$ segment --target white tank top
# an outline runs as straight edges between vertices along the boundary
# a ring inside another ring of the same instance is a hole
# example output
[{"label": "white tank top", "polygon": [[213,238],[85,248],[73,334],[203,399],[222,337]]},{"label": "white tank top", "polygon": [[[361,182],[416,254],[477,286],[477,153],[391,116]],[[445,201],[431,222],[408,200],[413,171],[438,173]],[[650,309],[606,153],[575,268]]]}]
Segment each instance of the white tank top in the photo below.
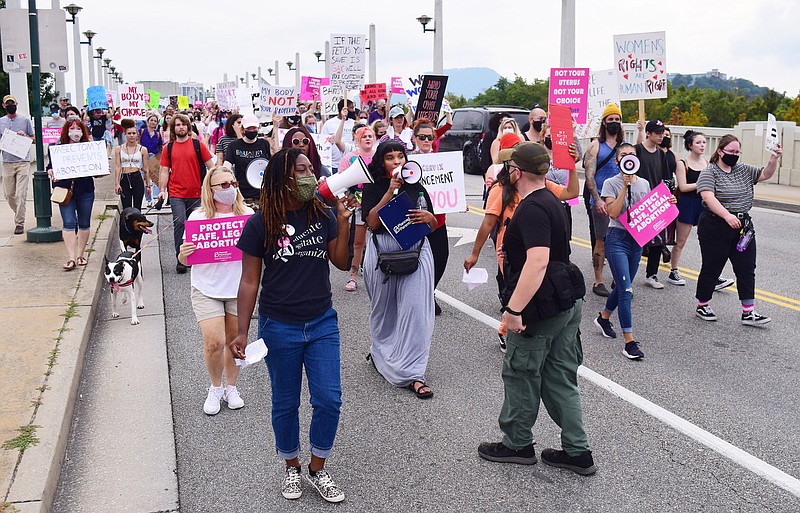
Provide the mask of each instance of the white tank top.
[{"label": "white tank top", "polygon": [[120,147],[121,168],[137,168],[141,170],[143,166],[141,151],[142,146],[138,145],[134,154],[128,154],[125,150],[125,145]]}]

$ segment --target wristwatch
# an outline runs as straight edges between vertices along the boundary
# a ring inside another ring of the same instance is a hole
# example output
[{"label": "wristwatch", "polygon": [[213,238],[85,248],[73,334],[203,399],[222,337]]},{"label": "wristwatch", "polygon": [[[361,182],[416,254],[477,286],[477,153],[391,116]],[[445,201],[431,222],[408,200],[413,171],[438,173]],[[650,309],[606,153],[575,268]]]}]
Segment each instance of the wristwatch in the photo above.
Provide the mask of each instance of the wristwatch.
[{"label": "wristwatch", "polygon": [[522,312],[518,312],[513,310],[507,306],[504,306],[502,309],[503,312],[506,312],[514,316],[521,316],[522,314]]}]

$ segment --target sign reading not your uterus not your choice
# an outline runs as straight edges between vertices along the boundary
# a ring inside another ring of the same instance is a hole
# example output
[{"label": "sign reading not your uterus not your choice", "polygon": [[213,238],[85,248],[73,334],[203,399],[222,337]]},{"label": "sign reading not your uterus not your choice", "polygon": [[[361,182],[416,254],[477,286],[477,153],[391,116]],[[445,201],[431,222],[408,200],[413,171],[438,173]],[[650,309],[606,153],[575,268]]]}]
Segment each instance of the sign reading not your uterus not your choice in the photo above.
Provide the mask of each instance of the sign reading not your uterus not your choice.
[{"label": "sign reading not your uterus not your choice", "polygon": [[667,98],[667,80],[665,32],[658,32],[614,35],[614,55],[619,85],[619,100],[629,100],[659,98]]},{"label": "sign reading not your uterus not your choice", "polygon": [[551,68],[550,78],[549,99],[549,104],[562,105],[570,108],[571,114],[574,121],[579,124],[586,123],[587,112],[589,77],[590,75],[589,68]]},{"label": "sign reading not your uterus not your choice", "polygon": [[101,176],[110,174],[109,170],[108,155],[105,141],[88,142],[54,145],[49,147],[53,175],[56,180],[93,176]]}]

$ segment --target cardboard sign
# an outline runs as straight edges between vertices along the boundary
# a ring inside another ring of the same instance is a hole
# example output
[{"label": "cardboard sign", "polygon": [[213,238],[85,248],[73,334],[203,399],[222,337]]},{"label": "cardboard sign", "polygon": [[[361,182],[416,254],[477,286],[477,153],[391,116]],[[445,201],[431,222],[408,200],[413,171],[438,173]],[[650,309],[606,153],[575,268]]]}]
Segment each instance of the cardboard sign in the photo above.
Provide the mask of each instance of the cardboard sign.
[{"label": "cardboard sign", "polygon": [[403,82],[402,77],[391,77],[391,94],[405,94],[405,90],[403,86]]},{"label": "cardboard sign", "polygon": [[330,73],[331,85],[339,86],[348,90],[360,90],[364,84],[364,73],[366,61],[365,54],[365,36],[361,34],[332,34],[330,42]]},{"label": "cardboard sign", "polygon": [[551,68],[549,86],[549,104],[563,105],[570,108],[574,121],[579,124],[586,123],[589,79],[589,68]]},{"label": "cardboard sign", "polygon": [[43,144],[49,145],[58,143],[61,135],[62,128],[54,127],[42,127],[42,138]]},{"label": "cardboard sign", "polygon": [[158,106],[161,107],[165,107],[169,106],[169,99],[167,98],[160,98],[158,102]]},{"label": "cardboard sign", "polygon": [[667,84],[665,32],[660,32],[614,35],[614,57],[619,85],[619,100],[629,100],[659,98],[667,98]]},{"label": "cardboard sign", "polygon": [[595,71],[590,73],[589,81],[586,122],[576,127],[576,137],[580,139],[586,139],[598,136],[602,113],[606,106],[612,103],[619,105],[619,86],[618,88],[616,69]]},{"label": "cardboard sign", "polygon": [[332,157],[335,135],[326,135],[314,133],[311,137],[314,139],[321,162],[322,165],[328,167],[329,169],[333,167]]},{"label": "cardboard sign", "polygon": [[109,104],[105,88],[104,86],[92,86],[87,89],[88,111],[99,109],[108,109]]},{"label": "cardboard sign", "polygon": [[382,223],[392,237],[396,240],[403,250],[407,250],[417,243],[431,232],[429,225],[424,223],[415,224],[407,217],[409,210],[416,209],[416,197],[413,201],[409,196],[407,192],[402,192],[378,210],[378,215]]},{"label": "cardboard sign", "polygon": [[295,115],[297,106],[295,101],[296,99],[295,87],[269,86],[263,86],[260,88],[259,103],[259,108],[262,115],[273,116],[271,115],[288,116]]},{"label": "cardboard sign", "polygon": [[447,152],[423,154],[412,154],[408,156],[409,161],[416,161],[421,167],[423,172],[421,181],[431,198],[433,210],[436,214],[459,212],[465,212],[467,208],[462,152]]},{"label": "cardboard sign", "polygon": [[320,87],[323,85],[329,85],[331,79],[306,76],[302,76],[301,79],[300,100],[305,101],[312,101],[320,99]]},{"label": "cardboard sign", "polygon": [[415,119],[425,118],[432,121],[435,125],[438,119],[445,93],[448,76],[424,75],[415,112]]},{"label": "cardboard sign", "polygon": [[115,106],[115,102],[116,92],[112,91],[108,92],[106,92],[106,96],[107,102],[109,107],[112,108]]},{"label": "cardboard sign", "polygon": [[571,108],[561,105],[550,104],[549,107],[549,114],[550,132],[552,143],[552,165],[557,168],[569,170],[575,169],[575,161],[569,152],[569,147],[574,143],[573,122]]},{"label": "cardboard sign", "polygon": [[375,103],[381,99],[387,99],[386,84],[384,83],[376,83],[374,84],[365,84],[364,88],[360,91],[359,96],[362,104]]},{"label": "cardboard sign", "polygon": [[170,95],[169,98],[169,106],[174,107],[172,108],[178,110],[178,95]]},{"label": "cardboard sign", "polygon": [[672,195],[667,186],[662,182],[651,191],[649,195],[630,207],[630,224],[628,220],[628,215],[623,209],[618,218],[638,244],[643,247],[670,224],[678,216],[679,211],[675,204],[668,202]]},{"label": "cardboard sign", "polygon": [[95,141],[91,142],[75,143],[49,146],[53,177],[57,180],[91,176],[109,175],[109,161],[105,141]]},{"label": "cardboard sign", "polygon": [[178,95],[178,109],[183,110],[185,110],[189,109],[189,100],[187,96]]},{"label": "cardboard sign", "polygon": [[27,158],[31,145],[33,141],[30,137],[22,136],[11,130],[6,128],[2,134],[2,139],[0,139],[0,149],[2,151],[23,159]]},{"label": "cardboard sign", "polygon": [[197,246],[195,251],[187,257],[187,263],[191,265],[238,261],[242,260],[242,252],[236,246],[245,224],[251,216],[240,216],[226,217],[203,220],[186,220],[185,225],[185,241],[193,243]]},{"label": "cardboard sign", "polygon": [[146,93],[143,85],[122,85],[120,91],[120,113],[122,118],[127,118],[135,120],[142,120],[146,119],[147,108],[146,99]]},{"label": "cardboard sign", "polygon": [[258,103],[257,99],[260,94],[259,90],[255,88],[245,87],[238,87],[236,90],[236,102],[238,106],[239,112],[240,115],[254,114]]},{"label": "cardboard sign", "polygon": [[329,85],[327,86],[320,86],[320,93],[322,104],[322,114],[328,116],[337,116],[338,112],[337,108],[339,103],[343,98],[343,90],[337,86]]},{"label": "cardboard sign", "polygon": [[765,138],[765,150],[771,154],[776,155],[776,151],[779,143],[778,129],[776,119],[773,114],[769,113],[768,116]]},{"label": "cardboard sign", "polygon": [[236,99],[236,92],[237,86],[236,82],[225,82],[221,83],[217,83],[216,90],[216,96],[219,109],[225,111],[231,111],[238,107]]},{"label": "cardboard sign", "polygon": [[160,92],[148,88],[147,92],[149,95],[149,100],[147,104],[148,109],[157,110],[159,106],[159,101],[161,97]]}]

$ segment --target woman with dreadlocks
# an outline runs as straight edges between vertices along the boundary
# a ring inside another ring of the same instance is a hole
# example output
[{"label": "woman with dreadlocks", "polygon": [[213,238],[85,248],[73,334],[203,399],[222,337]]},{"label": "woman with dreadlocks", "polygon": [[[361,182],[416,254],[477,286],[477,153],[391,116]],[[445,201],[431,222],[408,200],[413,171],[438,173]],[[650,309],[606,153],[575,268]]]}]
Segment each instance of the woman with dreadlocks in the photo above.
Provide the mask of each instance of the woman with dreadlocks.
[{"label": "woman with dreadlocks", "polygon": [[243,360],[251,316],[260,284],[258,334],[268,345],[266,360],[272,391],[272,422],[277,453],[287,463],[281,494],[288,499],[297,499],[302,495],[299,428],[299,412],[302,372],[305,367],[312,404],[310,431],[311,458],[307,477],[323,498],[330,502],[341,502],[345,496],[323,467],[331,452],[338,425],[341,401],[340,364],[340,338],[336,311],[332,308],[329,260],[339,269],[346,270],[349,256],[349,200],[340,200],[335,213],[325,206],[315,194],[317,184],[310,160],[299,148],[282,149],[270,159],[262,182],[259,213],[252,216],[245,225],[237,245],[242,251],[242,274],[238,294],[239,319],[237,337],[228,345],[235,357]]}]

